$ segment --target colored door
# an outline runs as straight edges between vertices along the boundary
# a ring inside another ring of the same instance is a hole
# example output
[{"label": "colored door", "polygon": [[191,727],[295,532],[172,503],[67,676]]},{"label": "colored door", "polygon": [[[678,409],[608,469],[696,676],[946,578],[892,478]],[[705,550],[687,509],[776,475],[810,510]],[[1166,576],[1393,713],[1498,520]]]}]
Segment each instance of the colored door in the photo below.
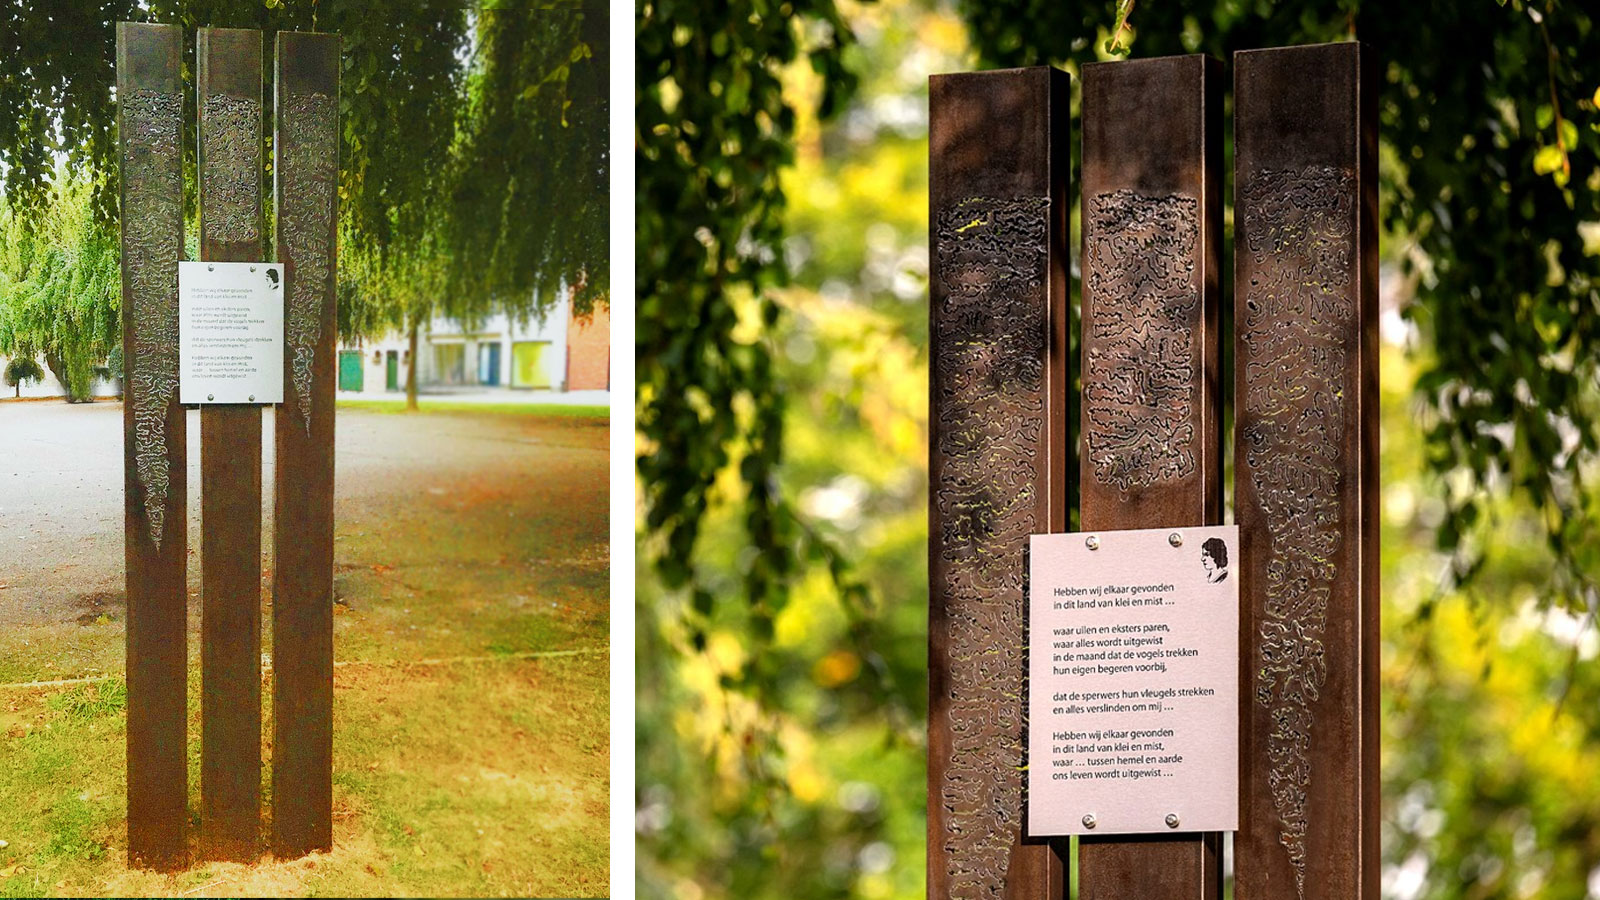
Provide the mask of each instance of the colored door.
[{"label": "colored door", "polygon": [[501,382],[500,374],[501,362],[501,346],[498,342],[479,344],[479,384],[487,386],[498,386]]},{"label": "colored door", "polygon": [[435,359],[435,379],[437,383],[447,385],[461,385],[467,383],[465,373],[465,346],[460,343],[434,345]]},{"label": "colored door", "polygon": [[362,391],[364,386],[363,354],[358,351],[341,351],[339,355],[339,390],[344,391]]},{"label": "colored door", "polygon": [[543,361],[550,346],[550,342],[523,341],[513,344],[513,386],[525,388],[548,388],[552,385]]},{"label": "colored door", "polygon": [[399,391],[398,351],[391,350],[386,352],[386,389],[390,391]]}]

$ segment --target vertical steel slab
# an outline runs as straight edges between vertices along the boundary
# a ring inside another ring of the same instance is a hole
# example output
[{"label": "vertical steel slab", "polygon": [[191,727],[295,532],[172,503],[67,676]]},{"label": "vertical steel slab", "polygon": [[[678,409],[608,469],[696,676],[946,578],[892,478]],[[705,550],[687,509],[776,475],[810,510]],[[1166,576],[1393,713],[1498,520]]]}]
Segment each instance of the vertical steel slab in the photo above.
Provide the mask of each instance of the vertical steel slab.
[{"label": "vertical steel slab", "polygon": [[1039,68],[935,76],[930,81],[931,360],[928,897],[946,899],[1060,897],[1066,890],[1061,845],[1023,839],[1025,555],[1028,534],[1065,530],[1069,458],[1067,360],[1067,182],[1069,166],[1069,77],[1057,69]]},{"label": "vertical steel slab", "polygon": [[1242,821],[1236,840],[1237,898],[1377,898],[1379,881],[1378,812],[1378,584],[1376,330],[1377,295],[1375,61],[1371,50],[1353,42],[1244,52],[1235,55],[1236,512],[1244,561],[1241,600]]},{"label": "vertical steel slab", "polygon": [[[202,408],[202,797],[201,850],[207,859],[253,861],[259,853],[261,758],[260,641],[261,530],[261,410],[256,405],[215,406]],[[258,30],[201,28],[197,36],[197,102],[200,118],[198,155],[201,259],[209,261],[263,260],[263,210],[262,35]]]},{"label": "vertical steel slab", "polygon": [[[1085,531],[1210,525],[1221,523],[1220,398],[1218,389],[1221,215],[1221,63],[1203,54],[1087,65],[1083,69],[1082,142],[1082,451],[1079,476],[1081,526]],[[1175,833],[1171,835],[1084,837],[1079,842],[1079,887],[1081,900],[1213,900],[1221,895],[1221,834]],[[1215,727],[1236,728],[1231,718]]]},{"label": "vertical steel slab", "polygon": [[274,705],[273,804],[272,850],[280,859],[331,848],[333,534],[334,444],[337,330],[335,284],[339,132],[338,107],[340,38],[333,34],[278,32],[275,83],[276,162],[274,176],[278,260],[284,264],[287,295],[284,398],[275,423]]},{"label": "vertical steel slab", "polygon": [[184,252],[181,67],[183,34],[178,26],[118,22],[116,64],[120,149],[123,341],[126,377],[124,410],[127,735],[128,865],[173,870],[187,864],[186,671],[187,463],[184,411],[178,401],[178,263]]}]

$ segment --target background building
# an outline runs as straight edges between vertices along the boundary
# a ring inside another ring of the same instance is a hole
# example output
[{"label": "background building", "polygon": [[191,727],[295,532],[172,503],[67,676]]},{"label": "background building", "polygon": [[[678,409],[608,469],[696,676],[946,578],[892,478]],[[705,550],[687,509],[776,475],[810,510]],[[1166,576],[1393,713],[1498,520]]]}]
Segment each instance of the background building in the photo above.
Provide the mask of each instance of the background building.
[{"label": "background building", "polygon": [[[514,389],[554,391],[609,390],[609,312],[601,308],[581,320],[573,316],[569,295],[562,298],[544,317],[520,321],[500,313],[470,327],[444,317],[435,317],[418,336],[418,385],[420,390],[447,392],[457,389]],[[406,335],[398,332],[380,338],[341,343],[339,354],[339,391],[344,394],[379,394],[404,391],[412,360]]]}]

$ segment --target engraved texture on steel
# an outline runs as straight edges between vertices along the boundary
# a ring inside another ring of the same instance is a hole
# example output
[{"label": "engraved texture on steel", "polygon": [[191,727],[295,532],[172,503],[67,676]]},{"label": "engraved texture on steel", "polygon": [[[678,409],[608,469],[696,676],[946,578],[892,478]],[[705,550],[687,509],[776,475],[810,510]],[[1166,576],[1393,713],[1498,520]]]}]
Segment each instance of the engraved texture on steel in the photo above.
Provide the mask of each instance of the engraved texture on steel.
[{"label": "engraved texture on steel", "polygon": [[931,232],[933,271],[931,283],[930,606],[929,897],[998,898],[1060,895],[1065,871],[1056,845],[1022,839],[1025,734],[1024,553],[1030,532],[1064,530],[1066,470],[1066,278],[1067,76],[1055,70],[1041,68],[933,77],[930,83]]},{"label": "engraved texture on steel", "polygon": [[1236,848],[1237,896],[1242,899],[1377,897],[1378,892],[1376,402],[1376,211],[1373,58],[1364,46],[1352,42],[1236,53],[1236,97],[1235,510],[1241,533],[1241,728],[1243,806]]},{"label": "engraved texture on steel", "polygon": [[1035,479],[1047,417],[1044,376],[1048,339],[1045,305],[1038,301],[1047,280],[1048,196],[1000,200],[971,198],[941,212],[936,225],[936,272],[944,299],[934,310],[933,339],[939,373],[935,451],[944,462],[932,496],[940,529],[934,538],[943,562],[948,645],[950,751],[939,796],[947,814],[952,898],[998,896],[1021,821],[1021,785],[995,774],[1013,772],[1021,765],[1025,733],[1021,704],[1026,658],[1023,642],[1023,546],[1040,525]]},{"label": "engraved texture on steel", "polygon": [[278,32],[275,83],[277,165],[274,170],[278,259],[284,264],[288,296],[283,403],[275,422],[274,605],[273,811],[271,849],[280,860],[332,849],[332,792],[334,453],[337,324],[335,292],[340,40],[336,34]]},{"label": "engraved texture on steel", "polygon": [[288,308],[286,312],[286,334],[292,387],[307,435],[311,432],[311,413],[314,402],[311,390],[313,363],[322,332],[323,311],[332,273],[339,139],[336,101],[326,93],[313,91],[289,95],[282,111],[284,120],[280,128],[287,134],[283,147],[284,189],[281,195],[281,236],[287,252],[296,262],[296,277],[288,284]]},{"label": "engraved texture on steel", "polygon": [[[1196,55],[1087,65],[1083,69],[1082,217],[1084,228],[1081,368],[1084,394],[1082,428],[1085,451],[1079,465],[1081,528],[1094,531],[1217,524],[1221,523],[1220,398],[1218,390],[1221,204],[1220,199],[1220,62]],[[1175,832],[1151,835],[1097,835],[1079,839],[1079,895],[1082,900],[1213,900],[1221,896],[1221,834]]]},{"label": "engraved texture on steel", "polygon": [[217,93],[205,98],[200,118],[209,125],[202,131],[203,154],[208,161],[202,175],[208,210],[205,237],[222,244],[260,243],[262,159],[261,124],[262,111],[260,99]]},{"label": "engraved texture on steel", "polygon": [[127,719],[126,752],[128,828],[127,860],[130,867],[176,870],[188,863],[186,663],[187,461],[184,411],[177,401],[177,263],[183,252],[182,109],[181,81],[182,33],[178,27],[120,22],[117,26],[117,83],[121,185],[122,332],[126,377],[124,405]]},{"label": "engraved texture on steel", "polygon": [[1314,707],[1328,675],[1324,635],[1342,534],[1339,506],[1348,360],[1342,339],[1355,321],[1349,290],[1355,216],[1352,172],[1314,165],[1302,170],[1255,171],[1238,197],[1243,246],[1255,274],[1241,287],[1238,338],[1252,349],[1244,367],[1242,405],[1251,422],[1240,434],[1240,445],[1265,526],[1266,583],[1259,587],[1262,597],[1254,697],[1274,723],[1268,737],[1269,787],[1280,823],[1280,839],[1295,870],[1296,892],[1304,897],[1311,752],[1316,733]]},{"label": "engraved texture on steel", "polygon": [[[261,410],[255,405],[209,405],[201,409],[202,527],[202,665],[201,853],[208,859],[254,862],[259,853],[262,752],[260,639],[262,479]],[[245,262],[262,259],[262,34],[258,30],[201,28],[196,41],[198,107],[201,259]]]},{"label": "engraved texture on steel", "polygon": [[123,96],[121,112],[128,154],[124,177],[128,187],[123,214],[125,270],[131,296],[134,352],[141,364],[129,374],[129,399],[135,421],[135,461],[148,519],[148,536],[159,552],[162,544],[171,479],[166,418],[178,385],[178,263],[183,251],[181,230],[174,232],[172,222],[182,220],[182,172],[180,153],[182,101],[180,95],[136,88]]},{"label": "engraved texture on steel", "polygon": [[1085,316],[1090,338],[1084,364],[1084,406],[1088,455],[1096,481],[1126,491],[1188,476],[1195,468],[1193,405],[1198,389],[1194,382],[1193,321],[1198,312],[1201,290],[1196,282],[1199,205],[1197,198],[1175,194],[1149,196],[1124,188],[1090,197],[1085,218],[1085,304],[1094,314]]}]

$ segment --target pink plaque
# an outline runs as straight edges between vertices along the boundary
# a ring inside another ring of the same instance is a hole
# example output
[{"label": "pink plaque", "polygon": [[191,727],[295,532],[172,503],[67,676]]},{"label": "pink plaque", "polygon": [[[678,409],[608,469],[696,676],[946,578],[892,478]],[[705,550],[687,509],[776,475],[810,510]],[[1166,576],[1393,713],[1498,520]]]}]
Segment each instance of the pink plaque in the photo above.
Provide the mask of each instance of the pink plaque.
[{"label": "pink plaque", "polygon": [[1040,535],[1030,536],[1028,645],[1029,656],[1026,830],[1032,836],[1228,831],[1238,828],[1239,593],[1236,525]]}]

